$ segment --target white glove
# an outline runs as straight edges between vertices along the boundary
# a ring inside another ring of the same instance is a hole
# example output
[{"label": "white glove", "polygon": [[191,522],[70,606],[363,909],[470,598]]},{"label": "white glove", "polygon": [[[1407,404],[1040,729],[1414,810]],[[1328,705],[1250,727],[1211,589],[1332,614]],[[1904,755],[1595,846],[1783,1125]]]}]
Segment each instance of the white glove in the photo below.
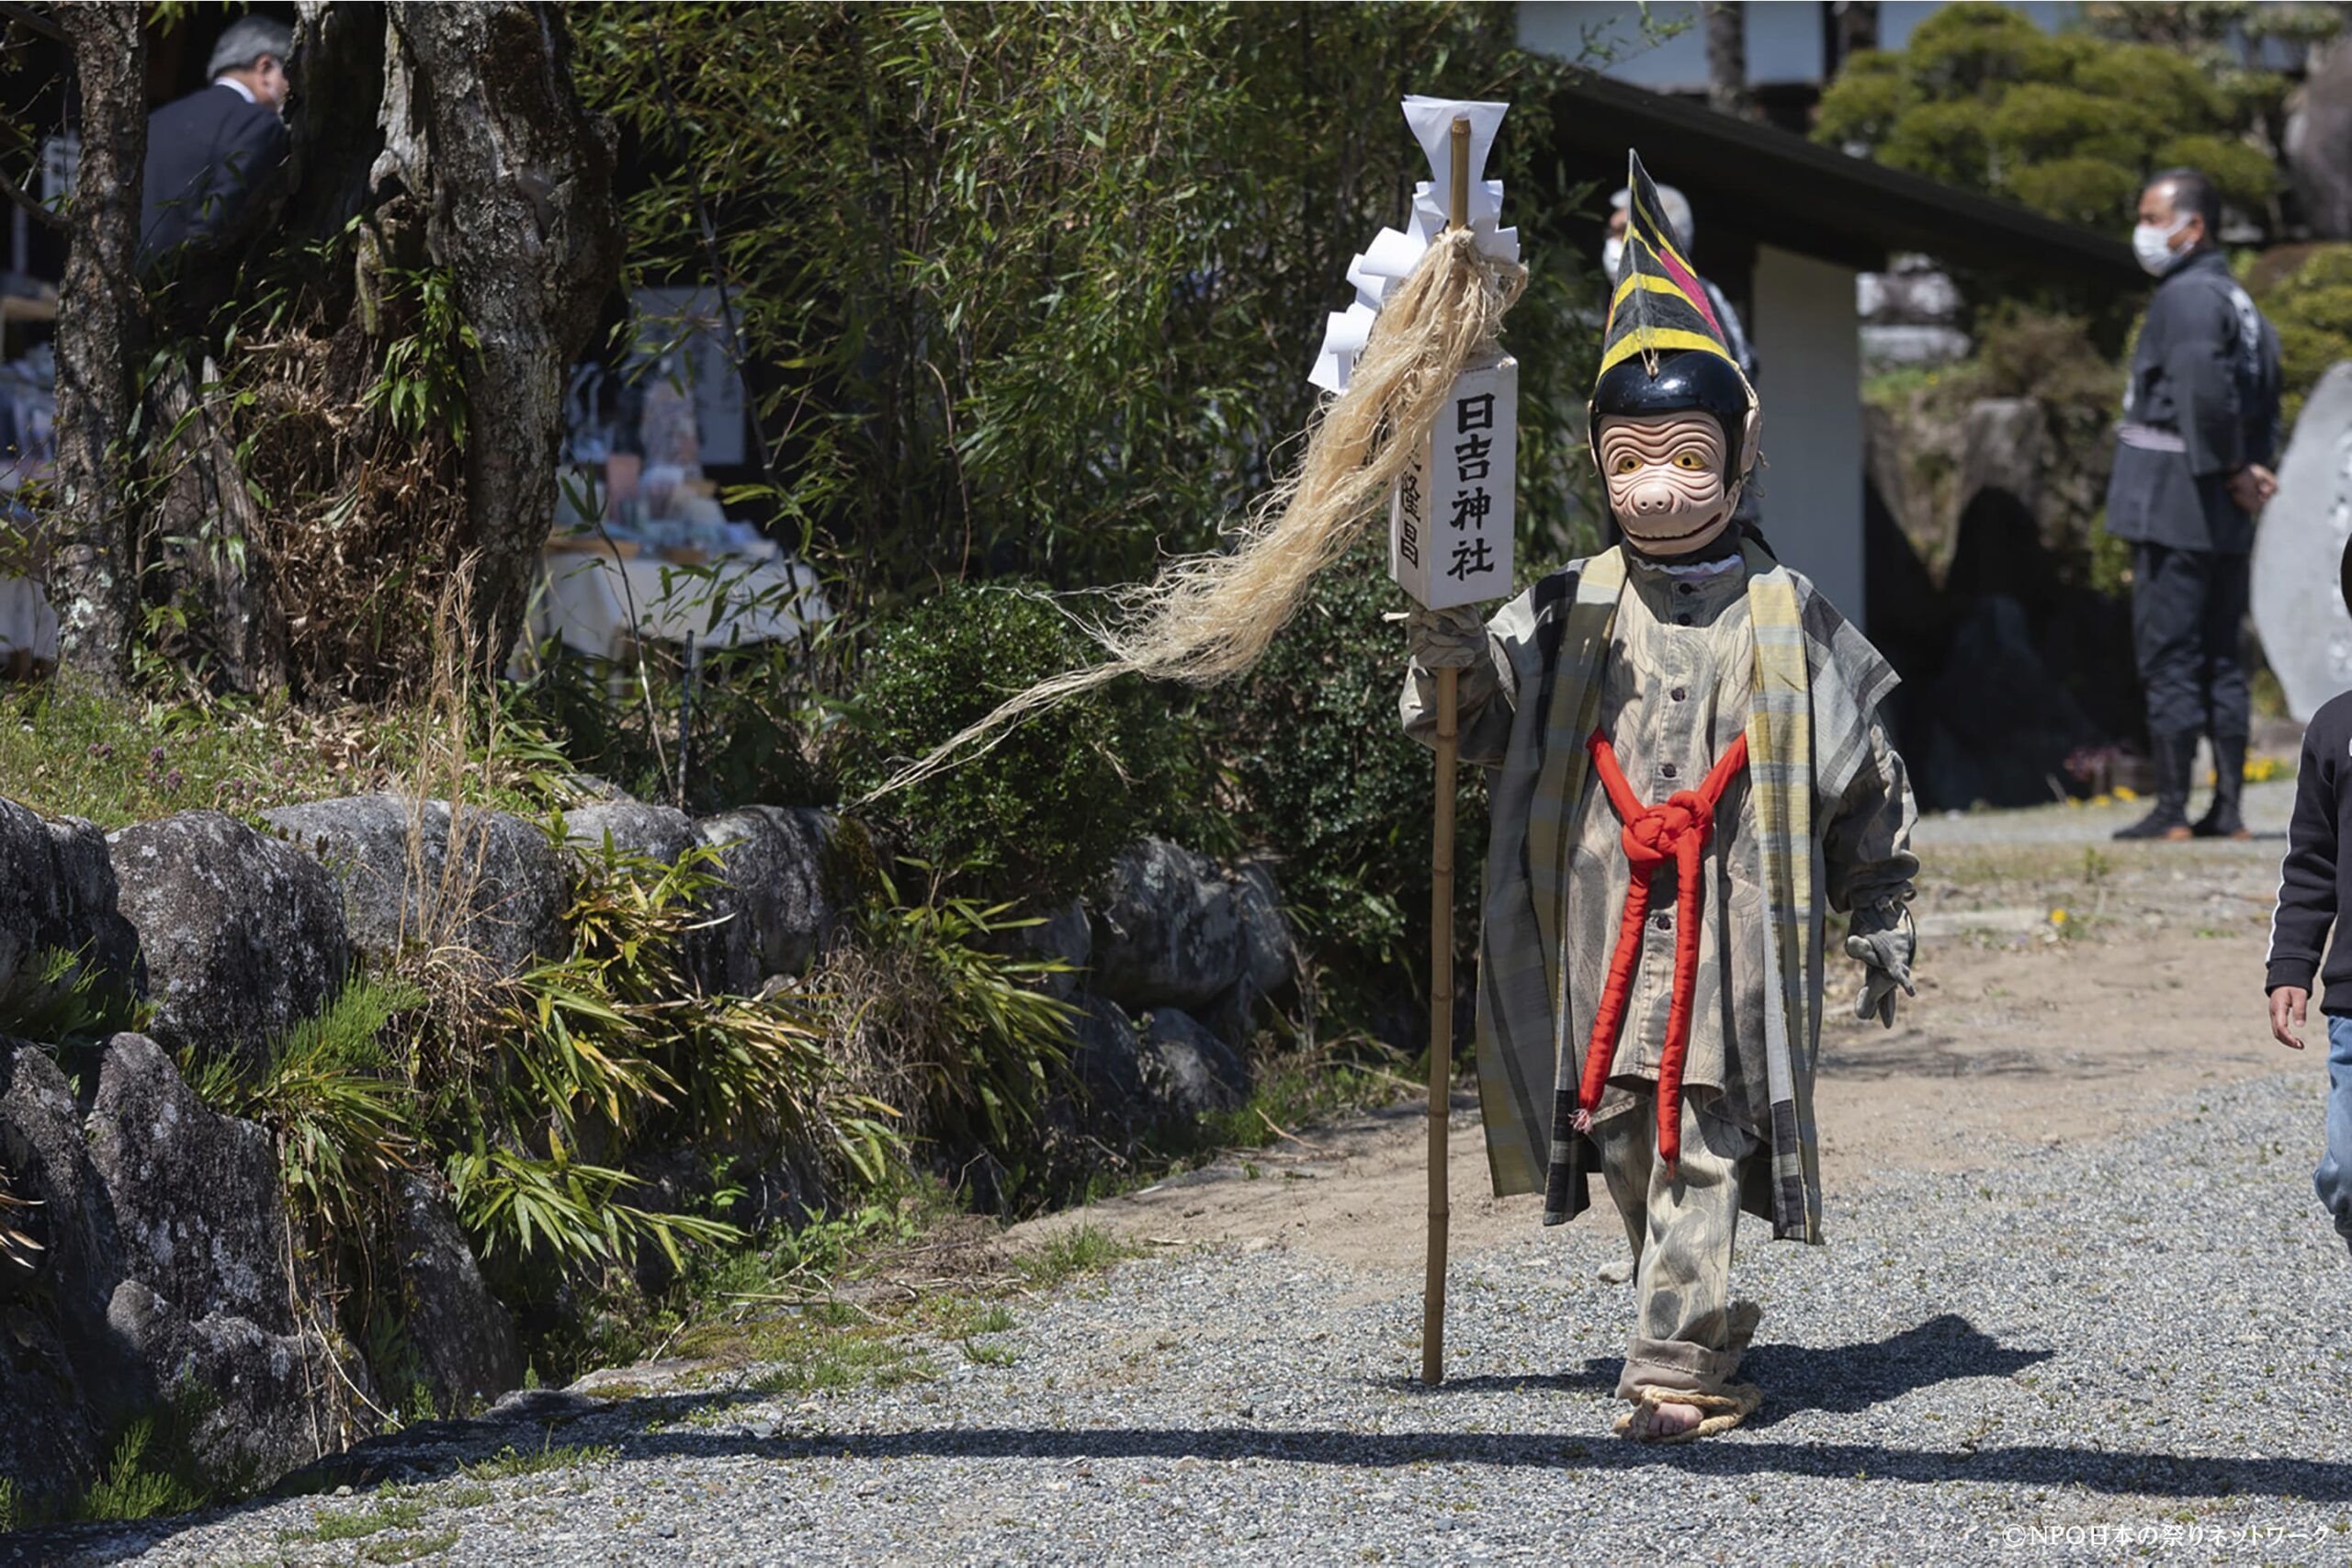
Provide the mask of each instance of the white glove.
[{"label": "white glove", "polygon": [[1487,657],[1488,637],[1484,618],[1474,605],[1434,611],[1416,604],[1406,616],[1410,655],[1422,668],[1432,671],[1447,667],[1461,669],[1474,667]]},{"label": "white glove", "polygon": [[1865,982],[1856,1006],[1855,1018],[1866,1021],[1875,1014],[1884,1027],[1893,1027],[1897,987],[1906,996],[1917,997],[1910,966],[1916,952],[1916,939],[1911,930],[1900,927],[1871,932],[1849,934],[1845,942],[1847,953],[1865,965]]}]

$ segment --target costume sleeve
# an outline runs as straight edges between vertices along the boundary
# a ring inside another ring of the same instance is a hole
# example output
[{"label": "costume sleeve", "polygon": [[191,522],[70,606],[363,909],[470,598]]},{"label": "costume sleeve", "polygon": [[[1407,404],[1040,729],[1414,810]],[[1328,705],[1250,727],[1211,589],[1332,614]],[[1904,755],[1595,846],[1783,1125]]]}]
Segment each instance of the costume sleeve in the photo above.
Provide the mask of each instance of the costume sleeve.
[{"label": "costume sleeve", "polygon": [[2163,368],[2192,472],[2199,476],[2232,473],[2245,464],[2234,361],[2237,325],[2233,310],[2221,294],[2208,288],[2185,286],[2160,291],[2147,331],[2163,331]]},{"label": "costume sleeve", "polygon": [[[1487,623],[1487,658],[1460,671],[1457,692],[1458,755],[1464,760],[1498,767],[1503,763],[1510,735],[1519,686],[1513,660],[1532,648],[1534,616],[1532,592],[1514,600]],[[1436,676],[1415,660],[1410,662],[1400,701],[1400,716],[1407,733],[1424,744],[1435,747],[1437,722]]]},{"label": "costume sleeve", "polygon": [[2335,782],[2331,775],[2335,755],[2345,749],[2330,743],[2321,756],[2322,729],[2341,739],[2344,725],[2323,726],[2324,708],[2306,732],[2301,757],[2297,786],[2266,968],[2266,993],[2285,987],[2311,989],[2336,910],[2337,821],[2334,807]]},{"label": "costume sleeve", "polygon": [[1868,721],[1868,749],[1831,813],[1823,839],[1827,897],[1833,909],[1852,912],[1855,931],[1862,934],[1894,928],[1912,897],[1918,863],[1909,842],[1917,814],[1903,761],[1892,745],[1880,716],[1874,713]]}]

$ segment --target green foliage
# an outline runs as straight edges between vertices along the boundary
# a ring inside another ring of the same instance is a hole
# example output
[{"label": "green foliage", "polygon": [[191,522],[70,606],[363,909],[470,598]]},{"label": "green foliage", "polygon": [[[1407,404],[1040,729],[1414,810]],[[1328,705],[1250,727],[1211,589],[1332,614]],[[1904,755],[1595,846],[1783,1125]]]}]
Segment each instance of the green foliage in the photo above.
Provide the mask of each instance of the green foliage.
[{"label": "green foliage", "polygon": [[70,1077],[77,1076],[85,1054],[119,1032],[142,1029],[153,1010],[95,968],[84,966],[80,953],[50,947],[33,953],[0,992],[0,1034],[38,1043],[51,1051]]},{"label": "green foliage", "polygon": [[345,986],[322,1013],[300,1023],[273,1048],[265,1069],[250,1083],[226,1057],[199,1061],[183,1052],[180,1069],[199,1099],[216,1110],[257,1122],[272,1132],[277,1145],[282,1183],[293,1210],[327,1235],[356,1238],[368,1232],[374,1206],[392,1175],[410,1167],[417,1145],[413,1093],[385,1037],[414,1026],[414,1015],[426,1000],[423,991],[401,980],[361,977]]},{"label": "green foliage", "polygon": [[526,1477],[569,1467],[609,1463],[617,1457],[618,1450],[609,1445],[555,1445],[552,1440],[554,1427],[546,1427],[540,1450],[522,1450],[508,1444],[492,1456],[478,1461],[460,1463],[460,1472],[472,1481],[484,1482]]},{"label": "green foliage", "polygon": [[[1967,189],[2006,197],[2055,218],[2111,230],[2129,225],[2146,176],[2161,168],[2187,164],[2207,172],[2232,205],[2260,220],[2282,178],[2266,113],[2284,80],[2247,61],[2227,76],[2190,57],[2176,39],[2148,41],[2132,17],[2103,17],[2104,32],[2044,33],[2022,13],[1996,4],[1965,3],[1940,7],[1922,20],[1901,52],[1871,51],[1854,56],[1824,95],[1814,134],[1820,141],[1864,152],[1883,163]],[[2195,6],[2104,7],[2114,12],[2180,12]],[[2234,18],[2201,18],[2195,25],[2227,33]]]},{"label": "green foliage", "polygon": [[[1217,697],[1217,715],[1243,831],[1278,866],[1285,900],[1327,956],[1376,968],[1426,952],[1431,878],[1431,753],[1401,732],[1396,708],[1406,663],[1401,629],[1382,617],[1401,604],[1380,562],[1368,553],[1324,572],[1305,607],[1250,678]],[[1486,840],[1485,784],[1477,767],[1464,767],[1457,812],[1456,844],[1476,847]],[[1464,876],[1455,930],[1464,942],[1476,937],[1475,877]]]},{"label": "green foliage", "polygon": [[[1162,548],[1198,547],[1264,479],[1268,455],[1301,429],[1315,398],[1302,378],[1326,312],[1344,301],[1347,257],[1380,225],[1396,222],[1418,156],[1394,107],[1404,90],[1514,101],[1494,172],[1510,184],[1521,224],[1537,224],[1568,197],[1532,177],[1550,134],[1543,105],[1566,68],[1517,51],[1507,8],[1424,4],[1351,7],[1051,5],[1012,7],[896,4],[608,7],[572,13],[583,91],[647,148],[655,175],[625,210],[632,274],[654,281],[714,272],[698,218],[710,214],[779,474],[763,497],[852,575],[842,592],[854,608],[927,590],[941,578],[1023,571],[1068,588],[1139,577]],[[1593,297],[1592,280],[1567,256],[1538,276],[1511,323],[1521,363],[1523,493],[1539,526],[1563,520],[1590,352],[1553,352],[1592,334],[1561,307]]]},{"label": "green foliage", "polygon": [[202,1497],[160,1460],[155,1423],[143,1416],[131,1421],[123,1431],[103,1472],[82,1496],[73,1512],[77,1518],[93,1521],[130,1521],[186,1511],[200,1505]]},{"label": "green foliage", "polygon": [[385,344],[380,374],[362,393],[363,409],[382,411],[401,438],[419,442],[431,434],[446,434],[453,446],[462,451],[467,440],[468,404],[465,388],[471,361],[481,349],[477,333],[462,317],[456,299],[454,276],[447,268],[393,270],[381,278],[386,301],[413,324],[411,333]]},{"label": "green foliage", "polygon": [[2332,364],[2352,358],[2352,245],[2317,246],[2289,276],[2259,296],[2258,302],[2279,333],[2282,359],[2283,416],[2290,428],[2311,389]]},{"label": "green foliage", "polygon": [[[1204,784],[1197,736],[1171,690],[1127,678],[1021,725],[986,753],[890,799],[888,808],[904,817],[910,845],[926,860],[974,873],[984,885],[1044,901],[1066,898],[1100,874],[1125,844],[1150,831],[1181,831]],[[880,631],[855,696],[841,753],[843,782],[852,791],[871,787],[1034,682],[1102,657],[1063,612],[1036,593],[1001,586],[951,586]]]},{"label": "green foliage", "polygon": [[[1118,1263],[1139,1255],[1143,1249],[1099,1225],[1088,1223],[1057,1232],[1037,1247],[1015,1259],[1017,1270],[1032,1289],[1043,1291],[1057,1289],[1076,1279],[1102,1272]],[[1012,1327],[1009,1317],[1001,1327]],[[1001,1331],[978,1328],[980,1332]]]},{"label": "green foliage", "polygon": [[701,847],[670,864],[622,853],[607,841],[587,855],[565,919],[571,952],[523,972],[493,1000],[490,1033],[501,1044],[492,1072],[478,1062],[435,1084],[435,1115],[453,1151],[445,1163],[463,1222],[495,1259],[514,1265],[544,1256],[568,1267],[625,1261],[638,1244],[650,1241],[679,1264],[678,1240],[739,1242],[741,1234],[717,1219],[652,1213],[619,1201],[636,1180],[623,1170],[580,1158],[584,1145],[616,1149],[782,1136],[812,1150],[851,1183],[877,1180],[897,1146],[889,1108],[839,1083],[812,1019],[785,1000],[706,994],[686,965],[685,939],[701,923],[694,902],[717,881],[717,852]]},{"label": "green foliage", "polygon": [[912,1136],[958,1159],[986,1149],[1005,1168],[1013,1191],[1023,1186],[1041,1112],[1054,1089],[1064,1082],[1073,1010],[1039,987],[1066,966],[1058,961],[1021,957],[1001,951],[1011,931],[1035,921],[1015,919],[1011,905],[982,906],[933,890],[921,901],[902,903],[893,882],[885,877],[884,899],[866,906],[855,941],[828,954],[809,985],[843,1060],[875,1097],[905,1109]]}]

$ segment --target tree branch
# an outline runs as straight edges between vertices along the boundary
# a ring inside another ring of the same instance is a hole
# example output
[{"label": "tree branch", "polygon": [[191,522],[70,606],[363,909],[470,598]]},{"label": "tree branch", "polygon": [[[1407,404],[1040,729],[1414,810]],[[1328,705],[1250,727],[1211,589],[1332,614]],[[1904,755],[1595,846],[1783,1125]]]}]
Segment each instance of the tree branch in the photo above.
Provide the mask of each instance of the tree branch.
[{"label": "tree branch", "polygon": [[4,174],[0,174],[0,197],[53,231],[62,232],[70,226],[61,214],[44,205]]}]

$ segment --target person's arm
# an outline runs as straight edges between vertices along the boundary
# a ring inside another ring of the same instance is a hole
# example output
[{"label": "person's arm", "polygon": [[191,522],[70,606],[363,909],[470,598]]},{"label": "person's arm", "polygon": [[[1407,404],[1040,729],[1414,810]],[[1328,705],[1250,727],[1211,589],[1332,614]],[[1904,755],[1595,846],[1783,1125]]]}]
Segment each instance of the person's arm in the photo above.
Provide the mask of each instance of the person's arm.
[{"label": "person's arm", "polygon": [[230,226],[254,190],[277,169],[286,156],[289,138],[283,123],[275,114],[265,111],[241,116],[225,129],[217,153],[187,197],[188,243],[205,244]]},{"label": "person's arm", "polygon": [[[1515,599],[1485,626],[1483,639],[1466,629],[1477,618],[1475,609],[1439,613],[1464,623],[1464,630],[1452,638],[1464,662],[1456,663],[1458,754],[1462,760],[1500,767],[1508,749],[1518,688],[1514,651],[1532,644],[1533,633],[1532,592]],[[1437,679],[1424,654],[1435,654],[1435,649],[1422,649],[1410,659],[1398,709],[1405,731],[1421,743],[1435,747],[1437,727]]]},{"label": "person's arm", "polygon": [[2192,473],[2200,477],[2232,475],[2245,466],[2234,359],[2237,325],[2233,310],[2223,296],[2199,283],[2160,289],[2145,331],[2162,333],[2164,372]]},{"label": "person's arm", "polygon": [[[2281,1043],[2301,1048],[2292,1028],[2301,1023],[2336,911],[2337,833],[2334,759],[2342,747],[2321,743],[2321,720],[2333,716],[2324,708],[2304,737],[2296,792],[2266,966],[2266,991],[2270,995],[2272,1032]],[[2331,722],[2327,732],[2334,736],[2352,727]]]},{"label": "person's arm", "polygon": [[1913,994],[1911,967],[1916,956],[1916,932],[1905,918],[1919,864],[1909,845],[1917,813],[1903,760],[1894,747],[1878,715],[1868,725],[1868,752],[1838,802],[1823,838],[1826,893],[1832,908],[1849,913],[1846,953],[1864,965],[1865,982],[1855,1013],[1892,1026],[1896,989]]}]

